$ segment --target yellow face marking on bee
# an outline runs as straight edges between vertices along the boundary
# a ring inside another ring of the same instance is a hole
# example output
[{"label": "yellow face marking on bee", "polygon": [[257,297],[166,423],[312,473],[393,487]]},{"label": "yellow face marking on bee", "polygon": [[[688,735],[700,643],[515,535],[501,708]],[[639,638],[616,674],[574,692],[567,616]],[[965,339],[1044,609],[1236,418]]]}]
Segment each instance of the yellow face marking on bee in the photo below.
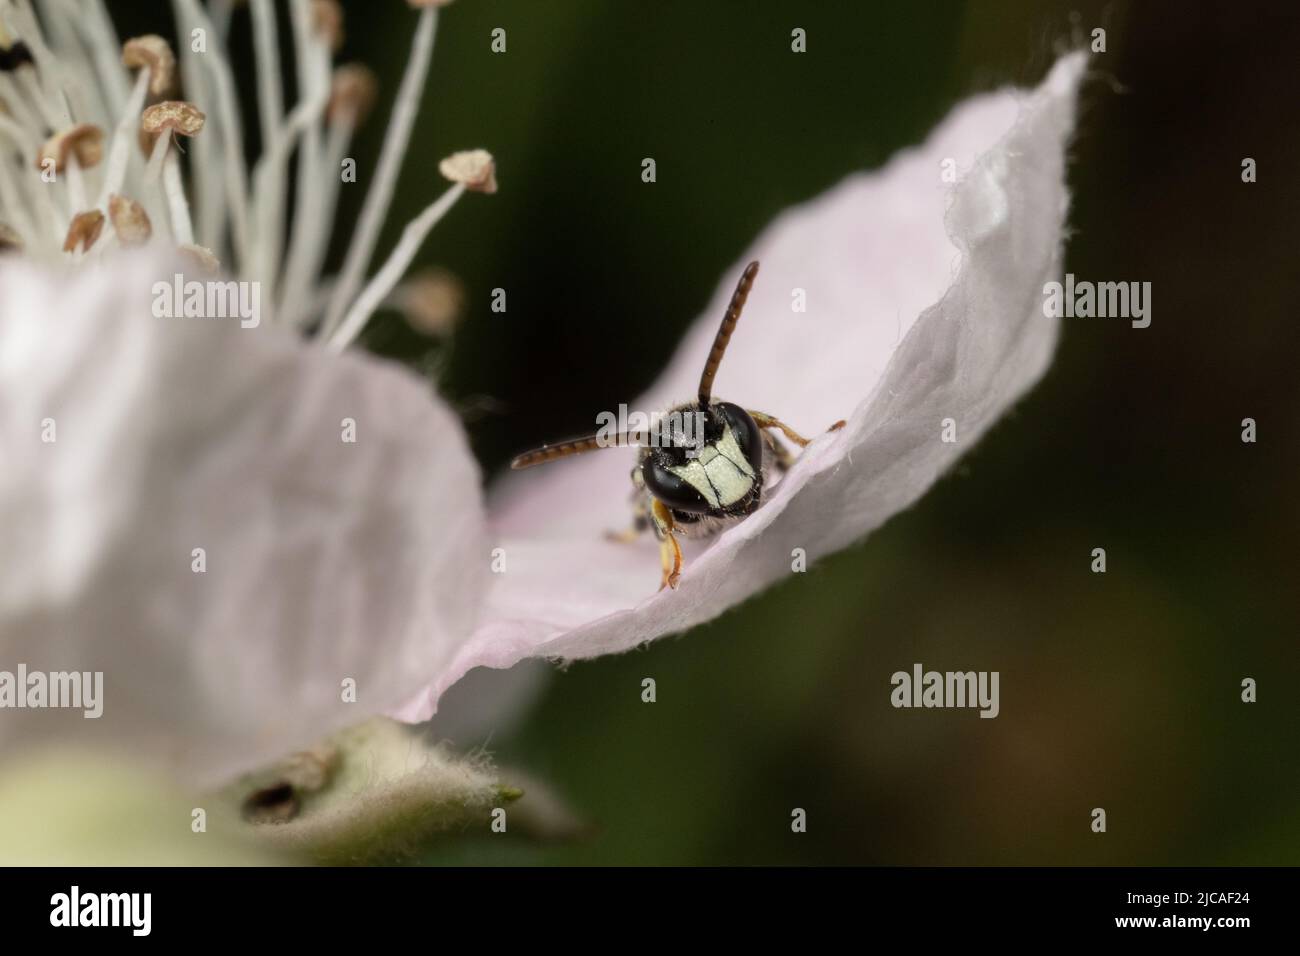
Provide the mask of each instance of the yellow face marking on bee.
[{"label": "yellow face marking on bee", "polygon": [[718,441],[703,448],[698,457],[682,465],[667,469],[697,489],[711,508],[729,507],[744,498],[753,487],[755,475],[729,424]]}]

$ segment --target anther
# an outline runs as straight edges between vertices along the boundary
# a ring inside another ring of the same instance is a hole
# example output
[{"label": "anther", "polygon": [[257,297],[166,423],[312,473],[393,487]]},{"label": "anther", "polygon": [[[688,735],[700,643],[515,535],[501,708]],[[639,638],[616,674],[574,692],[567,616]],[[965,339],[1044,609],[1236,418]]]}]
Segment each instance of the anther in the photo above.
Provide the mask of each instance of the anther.
[{"label": "anther", "polygon": [[127,40],[123,46],[122,63],[130,69],[143,68],[149,71],[149,93],[156,97],[163,97],[173,92],[175,79],[176,65],[175,58],[170,46],[164,38],[152,33]]},{"label": "anther", "polygon": [[36,161],[36,168],[43,171],[47,162],[52,160],[56,172],[61,172],[65,169],[69,155],[74,156],[79,166],[83,168],[93,167],[101,161],[103,153],[103,132],[98,127],[83,123],[72,127],[49,138],[40,148]]}]

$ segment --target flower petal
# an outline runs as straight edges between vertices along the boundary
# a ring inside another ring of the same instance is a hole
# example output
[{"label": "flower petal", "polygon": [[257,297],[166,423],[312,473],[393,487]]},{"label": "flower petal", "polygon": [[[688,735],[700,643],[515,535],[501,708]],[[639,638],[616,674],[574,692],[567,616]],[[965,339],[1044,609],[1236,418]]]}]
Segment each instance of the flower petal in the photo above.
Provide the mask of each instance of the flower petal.
[{"label": "flower petal", "polygon": [[[267,324],[243,329],[237,319],[157,318],[151,314],[154,280],[181,271],[137,251],[65,274],[11,259],[0,268],[0,670],[103,671],[103,717],[84,720],[81,710],[11,710],[0,715],[0,745],[34,742],[47,733],[163,757],[201,783],[271,760],[374,712],[394,707],[447,667],[476,622],[489,572],[487,562],[465,558],[487,552],[479,475],[456,417],[413,374],[363,355],[333,356]],[[343,681],[355,680],[356,704],[344,701]],[[345,418],[355,422],[355,442],[344,441]],[[207,567],[193,570],[199,547]]]},{"label": "flower petal", "polygon": [[[715,395],[778,416],[815,440],[759,510],[703,549],[687,547],[687,568],[676,591],[655,592],[659,572],[655,542],[627,545],[602,541],[602,531],[626,527],[632,452],[601,452],[505,477],[490,504],[494,530],[507,562],[489,597],[488,616],[449,673],[423,697],[419,711],[426,714],[448,682],[477,663],[501,668],[526,655],[579,658],[620,651],[708,620],[791,572],[792,548],[804,548],[809,562],[859,539],[919,498],[1046,369],[1057,337],[1057,321],[1042,315],[1042,284],[1060,273],[1063,222],[1069,201],[1063,174],[1084,57],[1063,57],[1039,89],[981,95],[960,106],[922,147],[902,153],[876,173],[854,175],[826,194],[777,218],[740,261],[758,258],[763,265],[715,385]],[[703,361],[741,267],[727,272],[708,311],[692,328],[662,379],[633,409],[652,411],[692,398]],[[941,442],[941,421],[954,418],[958,441]],[[955,187],[942,181],[947,159],[960,176]],[[798,289],[806,290],[807,312],[791,310]],[[820,434],[841,417],[849,420],[841,432]]]}]

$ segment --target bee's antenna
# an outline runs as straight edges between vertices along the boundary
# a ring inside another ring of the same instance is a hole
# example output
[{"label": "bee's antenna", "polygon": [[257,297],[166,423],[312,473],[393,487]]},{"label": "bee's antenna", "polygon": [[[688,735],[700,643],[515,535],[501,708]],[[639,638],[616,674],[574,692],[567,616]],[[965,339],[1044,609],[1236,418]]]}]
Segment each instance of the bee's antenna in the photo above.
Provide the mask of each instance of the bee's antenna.
[{"label": "bee's antenna", "polygon": [[511,468],[517,470],[606,447],[625,447],[631,445],[645,445],[649,436],[643,432],[622,432],[609,438],[601,435],[594,435],[545,445],[517,456],[511,462]]},{"label": "bee's antenna", "polygon": [[759,268],[759,262],[755,259],[747,265],[740,278],[721,323],[706,362],[699,384],[698,397],[701,409],[707,408],[710,401],[713,382],[725,352]]}]

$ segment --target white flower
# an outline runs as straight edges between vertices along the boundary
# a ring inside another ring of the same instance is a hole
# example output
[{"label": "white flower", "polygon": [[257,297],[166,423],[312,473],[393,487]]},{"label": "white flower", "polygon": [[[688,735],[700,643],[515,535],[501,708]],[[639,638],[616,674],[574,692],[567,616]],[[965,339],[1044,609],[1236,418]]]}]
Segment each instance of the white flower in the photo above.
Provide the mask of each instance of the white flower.
[{"label": "white flower", "polygon": [[[285,110],[271,0],[251,0],[264,154],[247,175],[232,75],[221,49],[225,29],[192,0],[175,0],[180,36],[204,28],[209,52],[180,49],[179,73],[190,109],[168,108],[189,132],[195,178],[188,192],[171,142],[157,138],[141,153],[136,130],[149,97],[161,96],[168,55],[151,39],[132,47],[138,76],[129,79],[100,4],[88,3],[85,23],[49,36],[93,38],[90,59],[45,43],[22,5],[0,4],[8,63],[24,42],[36,64],[7,70],[2,79],[0,237],[25,251],[0,261],[0,669],[21,662],[48,670],[105,671],[104,717],[86,721],[79,712],[0,712],[0,745],[61,734],[163,756],[210,781],[284,753],[378,710],[427,718],[442,692],[474,666],[505,667],[529,657],[586,657],[623,650],[707,620],[789,573],[794,549],[813,560],[862,537],[918,498],[1047,368],[1058,325],[1041,315],[1041,286],[1058,273],[1067,197],[1063,175],[1083,57],[1067,56],[1036,92],[1003,91],[964,103],[927,143],[779,218],[746,254],[764,266],[715,387],[717,396],[776,414],[816,438],[755,513],[688,557],[679,588],[659,593],[655,544],[612,544],[603,533],[626,525],[630,452],[607,451],[506,478],[484,511],[476,468],[458,422],[414,376],[368,357],[340,353],[394,289],[430,228],[468,189],[494,189],[490,157],[465,152],[445,166],[456,183],[410,223],[390,257],[365,281],[427,72],[439,4],[421,5],[408,66],[355,234],[338,277],[320,277],[343,153],[366,95],[354,72],[330,83],[330,29],[317,35],[306,0],[291,2],[300,103]],[[261,286],[270,321],[255,328],[149,315],[153,280],[170,275],[177,246]],[[738,268],[725,274],[713,306],[690,332],[660,382],[635,407],[653,410],[690,395]],[[285,223],[289,163],[297,165],[300,215]],[[43,148],[63,170],[54,184],[41,183],[35,161]],[[146,250],[118,250],[142,239],[141,212],[152,221]],[[102,161],[84,129],[105,130]],[[793,290],[807,293],[807,313],[791,312]],[[506,573],[490,574],[494,548],[505,554]],[[941,175],[950,158],[961,176],[954,186]],[[956,442],[942,441],[944,419],[955,423]],[[45,420],[56,423],[57,440],[42,441]]]},{"label": "white flower", "polygon": [[[26,3],[0,4],[0,343],[0,676],[19,670],[104,672],[103,717],[86,720],[81,709],[0,709],[0,746],[39,746],[56,736],[160,758],[199,783],[220,780],[402,702],[445,668],[475,622],[489,571],[464,557],[486,550],[480,477],[459,423],[424,381],[365,355],[339,355],[395,286],[424,238],[467,188],[459,180],[410,224],[392,256],[365,281],[426,80],[438,18],[437,3],[414,13],[412,51],[374,173],[360,176],[367,197],[339,276],[320,276],[347,146],[373,91],[366,73],[352,66],[331,73],[331,46],[340,24],[308,0],[290,2],[299,103],[284,105],[273,2],[251,0],[263,152],[249,173],[243,162],[243,128],[224,42],[227,23],[194,0],[175,0],[180,68],[167,41],[152,35],[119,43],[100,1],[45,4],[40,25]],[[231,278],[256,284],[265,321],[155,317],[154,281],[208,276],[220,259]],[[195,175],[187,190],[172,133],[185,133]],[[493,179],[491,156],[477,150],[472,184]],[[290,164],[296,166],[297,214],[287,223]]]},{"label": "white flower", "polygon": [[[779,217],[739,260],[759,259],[763,265],[714,386],[714,396],[777,415],[815,439],[758,510],[702,549],[687,550],[685,571],[676,590],[657,591],[659,564],[653,538],[632,545],[605,540],[604,531],[627,526],[631,451],[604,450],[505,476],[489,499],[493,545],[504,550],[506,572],[495,576],[481,624],[427,691],[401,712],[409,720],[428,716],[442,692],[473,666],[505,667],[525,657],[583,658],[623,651],[707,621],[792,572],[794,549],[803,549],[808,563],[860,539],[917,500],[1044,373],[1053,352],[1059,322],[1042,315],[1042,285],[1059,275],[1067,200],[1065,165],[1085,59],[1076,53],[1061,59],[1037,91],[1007,90],[974,98],[958,107],[922,147],[902,153],[879,172],[854,175],[824,195]],[[726,272],[708,310],[692,328],[659,382],[631,408],[661,410],[692,396],[713,336],[741,269]],[[791,312],[792,292],[806,291],[807,313]],[[949,159],[961,177],[953,186],[941,176]],[[848,426],[829,435],[821,432],[842,417]],[[943,441],[946,420],[952,420],[956,441]]]}]

